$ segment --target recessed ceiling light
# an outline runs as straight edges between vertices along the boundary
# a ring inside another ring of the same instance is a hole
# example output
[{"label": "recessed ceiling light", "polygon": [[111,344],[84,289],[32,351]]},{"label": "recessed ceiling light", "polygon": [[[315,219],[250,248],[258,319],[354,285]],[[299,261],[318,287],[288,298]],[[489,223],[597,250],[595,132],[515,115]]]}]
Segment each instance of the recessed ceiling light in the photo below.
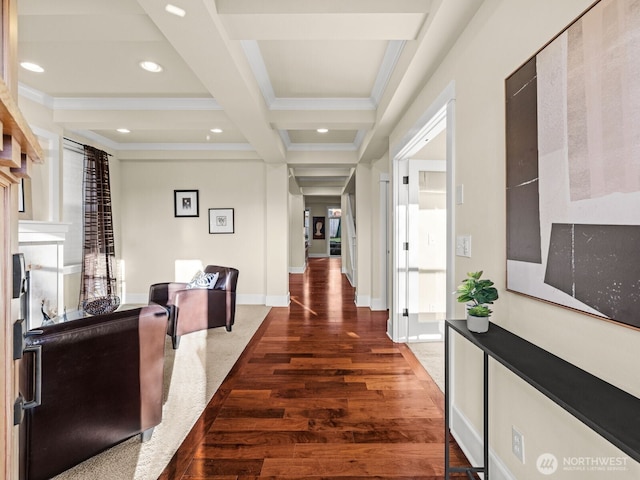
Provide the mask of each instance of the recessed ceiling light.
[{"label": "recessed ceiling light", "polygon": [[185,10],[181,8],[171,4],[166,4],[165,9],[167,12],[180,17],[184,17],[186,15],[186,11]]},{"label": "recessed ceiling light", "polygon": [[32,72],[39,73],[43,73],[45,69],[41,67],[41,66],[31,62],[22,62],[20,65],[25,69]]},{"label": "recessed ceiling light", "polygon": [[317,131],[319,133],[327,133],[329,130],[326,128],[318,128]]},{"label": "recessed ceiling light", "polygon": [[141,63],[140,61],[140,66],[145,70],[153,73],[157,73],[162,71],[164,69],[160,65],[152,61],[142,61]]},{"label": "recessed ceiling light", "polygon": [[213,128],[209,130],[213,133],[222,133],[223,131],[222,129],[218,128]]},{"label": "recessed ceiling light", "polygon": [[130,133],[130,130],[126,128],[119,128],[118,127],[117,132],[122,133]]}]

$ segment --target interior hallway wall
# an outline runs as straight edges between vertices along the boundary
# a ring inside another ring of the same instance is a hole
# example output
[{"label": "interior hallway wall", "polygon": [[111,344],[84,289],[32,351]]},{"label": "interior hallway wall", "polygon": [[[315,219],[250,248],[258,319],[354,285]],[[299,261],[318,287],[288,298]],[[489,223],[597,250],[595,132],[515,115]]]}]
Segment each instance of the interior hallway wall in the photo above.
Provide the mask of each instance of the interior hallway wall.
[{"label": "interior hallway wall", "polygon": [[304,273],[306,267],[305,244],[304,221],[304,198],[302,194],[289,194],[289,273]]},{"label": "interior hallway wall", "polygon": [[[389,163],[388,154],[372,163],[369,188],[371,192],[370,209],[360,208],[360,212],[368,210],[371,218],[371,248],[369,254],[371,269],[371,309],[376,310],[386,310],[390,304],[388,299],[391,289],[391,268],[389,264],[390,256],[387,252],[391,244],[392,219],[388,200],[391,198],[391,190],[389,182],[384,180],[389,177]],[[383,228],[385,222],[389,223],[387,229]],[[387,185],[385,197],[383,184]]]},{"label": "interior hallway wall", "polygon": [[[455,82],[455,185],[464,185],[464,203],[455,207],[455,233],[472,235],[472,258],[456,257],[455,276],[461,281],[469,271],[484,270],[485,276],[495,281],[500,291],[500,298],[495,304],[493,321],[540,346],[636,396],[640,396],[640,384],[635,367],[640,346],[640,332],[569,310],[506,291],[505,114],[504,82],[507,77],[592,4],[592,0],[537,0],[486,0],[472,21],[396,127],[390,140],[390,145],[395,145],[451,82]],[[640,465],[544,396],[493,361],[490,366],[490,424],[491,447],[498,457],[499,467],[492,478],[539,478],[535,460],[543,453],[553,453],[559,459],[611,457],[625,459],[625,469],[606,477],[624,480],[640,479]],[[482,354],[465,340],[455,341],[454,398],[454,414],[457,432],[471,455],[481,459],[478,441],[473,435],[482,432]],[[511,433],[513,425],[524,435],[526,457],[524,465],[511,453]],[[604,479],[601,471],[578,472],[580,480]],[[575,472],[559,469],[552,478],[567,480],[578,478]],[[457,317],[464,317],[463,305],[458,304]]]},{"label": "interior hallway wall", "polygon": [[372,219],[376,210],[374,206],[373,197],[373,191],[371,183],[372,171],[371,165],[365,164],[359,164],[356,168],[356,174],[355,178],[356,184],[355,194],[357,210],[356,211],[356,269],[355,273],[356,277],[356,305],[360,307],[371,307],[372,289],[372,241],[373,234],[372,225]]}]

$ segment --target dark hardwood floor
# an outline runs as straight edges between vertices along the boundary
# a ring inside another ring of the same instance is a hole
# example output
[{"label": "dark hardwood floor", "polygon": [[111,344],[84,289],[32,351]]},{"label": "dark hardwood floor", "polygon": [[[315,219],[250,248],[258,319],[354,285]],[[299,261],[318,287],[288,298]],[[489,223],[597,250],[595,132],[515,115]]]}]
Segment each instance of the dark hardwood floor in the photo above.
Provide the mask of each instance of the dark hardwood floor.
[{"label": "dark hardwood floor", "polygon": [[[443,395],[406,345],[393,343],[385,333],[388,314],[355,307],[353,289],[341,271],[340,258],[311,258],[306,273],[290,276],[291,305],[287,308],[273,308],[171,462],[159,478],[187,480],[220,479],[284,479],[375,478],[439,480],[444,478]],[[466,462],[458,447],[453,447],[451,460],[460,466]]]}]

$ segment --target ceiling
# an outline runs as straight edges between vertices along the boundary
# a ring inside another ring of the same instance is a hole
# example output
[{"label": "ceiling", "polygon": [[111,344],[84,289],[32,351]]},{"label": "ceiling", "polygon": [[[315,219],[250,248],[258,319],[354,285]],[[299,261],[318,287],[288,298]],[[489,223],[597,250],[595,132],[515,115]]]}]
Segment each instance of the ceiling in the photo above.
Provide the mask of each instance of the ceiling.
[{"label": "ceiling", "polygon": [[[182,17],[167,13],[165,0],[18,0],[18,60],[36,63],[46,70],[41,74],[19,69],[20,96],[46,105],[53,110],[53,120],[71,134],[77,134],[113,150],[121,160],[233,160],[262,159],[268,163],[287,163],[295,184],[305,196],[342,195],[358,163],[375,161],[387,153],[390,132],[481,4],[482,0],[179,0],[170,1],[187,13]],[[146,73],[138,63],[149,59],[164,67],[161,73]],[[117,133],[117,128],[127,128],[130,133]],[[317,128],[328,128],[328,133],[317,133]]]}]

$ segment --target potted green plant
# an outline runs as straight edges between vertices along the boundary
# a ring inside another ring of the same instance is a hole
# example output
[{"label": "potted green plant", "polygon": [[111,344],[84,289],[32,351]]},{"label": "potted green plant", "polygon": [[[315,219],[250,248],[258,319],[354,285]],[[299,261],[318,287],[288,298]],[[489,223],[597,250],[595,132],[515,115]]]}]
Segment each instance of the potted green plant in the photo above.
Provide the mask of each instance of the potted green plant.
[{"label": "potted green plant", "polygon": [[467,326],[470,331],[478,333],[483,333],[487,331],[489,326],[489,318],[492,312],[488,306],[498,299],[498,292],[491,280],[487,279],[480,279],[484,271],[469,272],[466,279],[461,282],[456,291],[458,302],[467,303]]}]

